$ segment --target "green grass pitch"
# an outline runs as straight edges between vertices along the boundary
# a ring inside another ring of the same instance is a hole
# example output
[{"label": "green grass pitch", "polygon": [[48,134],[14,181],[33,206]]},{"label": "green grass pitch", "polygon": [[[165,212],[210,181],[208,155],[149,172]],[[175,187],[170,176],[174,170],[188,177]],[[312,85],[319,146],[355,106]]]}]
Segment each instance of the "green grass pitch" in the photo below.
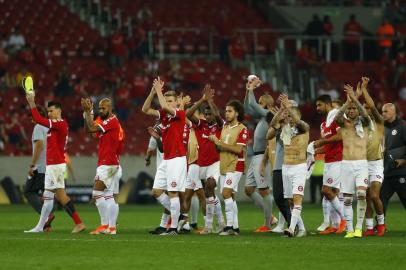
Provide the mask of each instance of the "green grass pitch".
[{"label": "green grass pitch", "polygon": [[118,236],[100,235],[88,235],[89,231],[98,225],[98,216],[96,207],[88,205],[77,205],[78,211],[89,229],[84,233],[76,235],[69,234],[73,223],[64,211],[56,211],[57,217],[53,223],[54,231],[50,233],[38,234],[24,234],[23,229],[30,229],[36,224],[38,217],[29,206],[0,206],[0,269],[96,269],[215,269],[337,269],[379,269],[383,270],[406,269],[406,218],[405,211],[399,203],[390,204],[387,221],[389,232],[382,238],[373,237],[358,239],[344,239],[343,235],[321,236],[313,233],[322,220],[321,206],[304,205],[303,216],[308,233],[306,238],[286,238],[273,234],[256,234],[252,231],[262,223],[261,213],[252,204],[244,203],[239,205],[239,217],[242,234],[237,237],[221,237],[217,235],[200,236],[195,234],[166,237],[150,235],[146,232],[158,224],[161,210],[160,206],[120,206]]}]

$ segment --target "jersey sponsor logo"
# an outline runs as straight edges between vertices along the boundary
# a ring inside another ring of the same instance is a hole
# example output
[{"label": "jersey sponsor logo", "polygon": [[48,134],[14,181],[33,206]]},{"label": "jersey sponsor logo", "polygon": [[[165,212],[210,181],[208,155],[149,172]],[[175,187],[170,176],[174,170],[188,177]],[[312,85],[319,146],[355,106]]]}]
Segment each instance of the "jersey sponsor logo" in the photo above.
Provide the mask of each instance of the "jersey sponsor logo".
[{"label": "jersey sponsor logo", "polygon": [[299,192],[303,192],[304,189],[303,186],[298,186],[298,190]]},{"label": "jersey sponsor logo", "polygon": [[178,185],[177,184],[176,181],[172,181],[171,183],[171,187],[174,188]]},{"label": "jersey sponsor logo", "polygon": [[391,133],[394,137],[397,133],[397,130],[395,129],[394,130],[393,129]]},{"label": "jersey sponsor logo", "polygon": [[380,175],[376,175],[377,180],[378,179],[381,179],[383,177]]},{"label": "jersey sponsor logo", "polygon": [[227,185],[231,185],[232,184],[232,180],[231,179],[227,179],[226,182]]}]

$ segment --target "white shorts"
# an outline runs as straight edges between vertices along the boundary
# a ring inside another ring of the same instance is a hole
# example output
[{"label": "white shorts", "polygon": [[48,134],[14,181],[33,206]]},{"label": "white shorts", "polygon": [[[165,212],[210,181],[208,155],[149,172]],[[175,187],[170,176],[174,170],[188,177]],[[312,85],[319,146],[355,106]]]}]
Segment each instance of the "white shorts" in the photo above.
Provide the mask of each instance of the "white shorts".
[{"label": "white shorts", "polygon": [[368,176],[369,183],[369,187],[370,185],[370,183],[374,181],[381,183],[383,182],[384,176],[383,172],[384,170],[383,160],[381,159],[382,160],[368,161],[368,172],[369,178]]},{"label": "white shorts", "polygon": [[99,180],[103,182],[106,187],[107,192],[108,191],[113,191],[113,190],[115,186],[115,180],[116,180],[119,169],[119,165],[101,165],[97,167],[96,171],[96,175],[94,180]]},{"label": "white shorts", "polygon": [[340,189],[341,177],[341,171],[342,163],[341,161],[337,161],[335,162],[325,163],[324,165],[323,178],[323,185],[326,186],[338,189]]},{"label": "white shorts", "polygon": [[251,160],[250,165],[247,172],[245,186],[251,186],[259,188],[269,188],[271,185],[271,176],[270,172],[269,163],[267,165],[265,169],[265,177],[261,176],[260,172],[260,168],[263,158],[264,154],[260,154],[258,155],[254,155]]},{"label": "white shorts", "polygon": [[217,185],[220,177],[220,161],[218,161],[208,166],[200,167],[199,174],[199,178],[202,180],[206,180],[209,178],[214,178],[216,182]]},{"label": "white shorts", "polygon": [[119,168],[116,174],[114,175],[113,180],[113,186],[112,191],[113,189],[113,194],[118,194],[119,192],[119,184],[120,180],[122,177],[122,168],[120,164],[119,167]]},{"label": "white shorts", "polygon": [[221,190],[222,192],[223,188],[228,188],[233,189],[234,193],[238,192],[238,188],[239,182],[243,173],[241,172],[229,172],[225,174],[227,175],[221,175],[220,178]]},{"label": "white shorts", "polygon": [[154,181],[153,188],[156,189],[166,190],[172,192],[185,192],[185,185],[187,173],[187,163],[186,156],[182,156],[167,160],[163,160],[157,170]]},{"label": "white shorts", "polygon": [[200,167],[196,164],[190,164],[189,167],[186,179],[185,186],[186,189],[198,190],[203,188],[202,183],[199,176]]},{"label": "white shorts", "polygon": [[293,198],[294,194],[303,196],[305,187],[307,170],[307,163],[292,165],[283,165],[282,168],[283,189],[284,191],[284,198]]},{"label": "white shorts", "polygon": [[45,179],[44,188],[50,190],[60,189],[64,189],[65,187],[65,179],[66,165],[67,164],[64,163],[60,164],[52,165],[48,165],[46,166]]},{"label": "white shorts", "polygon": [[341,172],[342,170],[341,183],[341,192],[348,194],[354,194],[357,187],[368,187],[368,164],[366,160],[342,160],[342,167]]}]

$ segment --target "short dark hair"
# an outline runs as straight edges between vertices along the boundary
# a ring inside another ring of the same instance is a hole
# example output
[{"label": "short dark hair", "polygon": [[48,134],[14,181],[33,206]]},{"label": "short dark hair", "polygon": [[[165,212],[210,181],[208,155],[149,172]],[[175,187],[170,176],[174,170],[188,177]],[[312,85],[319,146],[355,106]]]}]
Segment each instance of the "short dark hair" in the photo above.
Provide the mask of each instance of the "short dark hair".
[{"label": "short dark hair", "polygon": [[322,95],[321,95],[316,99],[316,103],[318,101],[322,102],[326,104],[331,104],[332,102],[331,96],[326,94]]},{"label": "short dark hair", "polygon": [[49,101],[47,105],[48,108],[52,106],[56,107],[54,108],[62,109],[62,106],[60,102],[53,101]]},{"label": "short dark hair", "polygon": [[226,106],[230,106],[234,108],[234,109],[238,114],[237,119],[240,123],[241,122],[245,119],[245,113],[243,104],[238,100],[232,100],[228,102]]},{"label": "short dark hair", "polygon": [[44,117],[47,117],[47,113],[44,107],[42,106],[37,106],[37,109],[40,115]]}]

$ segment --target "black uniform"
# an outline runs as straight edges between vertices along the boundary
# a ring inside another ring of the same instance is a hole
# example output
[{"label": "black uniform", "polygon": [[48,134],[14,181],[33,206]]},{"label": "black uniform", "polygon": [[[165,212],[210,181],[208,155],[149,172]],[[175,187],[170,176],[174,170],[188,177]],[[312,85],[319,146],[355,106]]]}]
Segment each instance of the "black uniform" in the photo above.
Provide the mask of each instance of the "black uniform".
[{"label": "black uniform", "polygon": [[382,186],[380,195],[384,208],[385,215],[389,201],[395,192],[397,193],[406,210],[406,165],[396,169],[395,160],[398,159],[406,159],[406,123],[398,118],[391,123],[385,121],[385,141],[384,164],[384,180]]}]

